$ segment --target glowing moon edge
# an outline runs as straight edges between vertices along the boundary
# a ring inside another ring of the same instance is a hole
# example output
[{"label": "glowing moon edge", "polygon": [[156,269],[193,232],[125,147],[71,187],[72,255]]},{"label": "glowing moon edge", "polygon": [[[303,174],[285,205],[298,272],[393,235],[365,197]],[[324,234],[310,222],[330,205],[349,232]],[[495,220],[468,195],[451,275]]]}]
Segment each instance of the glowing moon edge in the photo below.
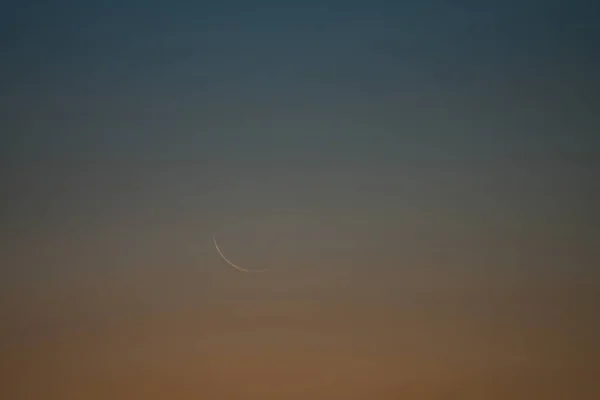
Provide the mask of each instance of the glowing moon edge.
[{"label": "glowing moon edge", "polygon": [[228,264],[237,270],[241,272],[250,273],[261,272],[265,272],[270,270],[268,269],[259,269],[255,270],[247,269],[237,265],[226,257],[221,250],[217,242],[216,238],[216,234],[214,235],[213,236],[213,243],[215,247],[215,248],[222,259]]}]

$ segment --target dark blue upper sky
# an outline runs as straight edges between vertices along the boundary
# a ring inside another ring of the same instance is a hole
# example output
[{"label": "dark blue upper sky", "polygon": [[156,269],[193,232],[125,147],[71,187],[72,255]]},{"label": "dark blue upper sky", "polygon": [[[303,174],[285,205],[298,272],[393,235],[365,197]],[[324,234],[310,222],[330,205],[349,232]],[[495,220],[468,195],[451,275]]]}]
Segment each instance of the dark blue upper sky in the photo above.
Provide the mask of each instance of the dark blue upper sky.
[{"label": "dark blue upper sky", "polygon": [[236,168],[316,168],[315,159],[323,163],[383,160],[400,168],[453,169],[478,175],[484,161],[513,179],[566,182],[552,190],[559,192],[578,181],[579,199],[591,203],[590,194],[596,192],[598,133],[600,125],[599,6],[594,1],[514,1],[314,2],[221,2],[217,3],[106,1],[96,3],[57,1],[3,3],[0,9],[1,152],[4,174],[13,184],[13,197],[23,195],[15,182],[58,179],[65,174],[87,182],[129,165],[128,170],[178,169],[205,171]]},{"label": "dark blue upper sky", "polygon": [[587,66],[598,59],[596,48],[598,41],[598,6],[591,1],[549,1],[457,2],[437,1],[415,2],[304,2],[296,4],[273,2],[228,2],[213,6],[202,3],[194,6],[181,2],[103,2],[99,5],[53,1],[49,2],[21,2],[11,6],[3,3],[1,26],[4,56],[3,69],[17,75],[46,73],[46,79],[74,78],[73,74],[83,74],[94,64],[108,77],[109,69],[148,68],[152,65],[172,66],[201,58],[206,69],[233,63],[238,59],[247,61],[245,52],[267,56],[272,60],[258,59],[262,68],[276,57],[291,63],[290,57],[304,55],[315,60],[325,52],[338,51],[357,58],[365,57],[375,64],[380,60],[371,57],[379,56],[416,67],[419,63],[458,64],[463,68],[473,63],[504,63],[528,57],[529,61],[558,63],[565,57]]}]

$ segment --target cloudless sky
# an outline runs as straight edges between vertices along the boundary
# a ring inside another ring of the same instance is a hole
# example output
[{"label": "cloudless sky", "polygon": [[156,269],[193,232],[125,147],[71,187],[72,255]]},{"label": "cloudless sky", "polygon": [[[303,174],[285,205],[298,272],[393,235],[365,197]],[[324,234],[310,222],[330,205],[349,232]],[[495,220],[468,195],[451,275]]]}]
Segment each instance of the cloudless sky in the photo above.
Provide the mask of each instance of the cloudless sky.
[{"label": "cloudless sky", "polygon": [[[240,384],[239,398],[292,398],[288,386],[317,387],[308,398],[332,398],[347,388],[332,377],[321,389],[309,373],[325,364],[329,372],[348,364],[349,350],[336,350],[345,340],[357,346],[356,365],[374,365],[372,375],[350,371],[347,376],[371,399],[375,388],[394,397],[416,392],[396,387],[392,371],[415,372],[415,386],[447,393],[457,367],[427,362],[430,334],[458,340],[439,347],[442,353],[465,346],[465,354],[507,345],[538,351],[521,384],[531,389],[530,376],[544,376],[557,387],[543,386],[557,398],[576,382],[570,371],[595,369],[584,357],[595,347],[592,332],[599,332],[590,310],[600,303],[597,296],[600,235],[600,5],[593,1],[483,1],[205,2],[108,0],[100,1],[4,1],[0,6],[0,273],[2,307],[10,327],[1,342],[9,348],[30,348],[45,335],[53,338],[44,363],[29,353],[11,353],[4,377],[22,377],[30,363],[39,364],[39,388],[58,382],[80,382],[92,394],[98,370],[77,381],[67,367],[48,379],[53,364],[101,349],[105,355],[132,357],[131,331],[158,346],[140,353],[161,360],[154,379],[144,378],[147,365],[114,375],[148,388],[150,380],[168,396],[176,392],[167,376],[175,371],[193,388],[181,394],[223,397]],[[215,230],[230,232],[221,245],[231,258],[253,265],[285,264],[281,271],[262,279],[234,276],[215,254],[210,237]],[[249,373],[280,373],[281,387],[265,380],[218,385],[228,375]],[[203,343],[203,353],[178,354],[171,343]],[[500,373],[491,369],[474,380],[500,386]],[[292,344],[262,339],[285,330]],[[207,368],[213,378],[199,384],[192,378]],[[276,370],[260,362],[258,354],[278,360]],[[54,353],[62,339],[82,342]],[[43,392],[64,399],[71,395],[54,388]],[[278,249],[267,256],[259,237]],[[11,398],[26,396],[18,384]],[[167,373],[165,357],[176,361]],[[417,352],[403,358],[407,346]],[[246,344],[239,354],[230,349]]]}]

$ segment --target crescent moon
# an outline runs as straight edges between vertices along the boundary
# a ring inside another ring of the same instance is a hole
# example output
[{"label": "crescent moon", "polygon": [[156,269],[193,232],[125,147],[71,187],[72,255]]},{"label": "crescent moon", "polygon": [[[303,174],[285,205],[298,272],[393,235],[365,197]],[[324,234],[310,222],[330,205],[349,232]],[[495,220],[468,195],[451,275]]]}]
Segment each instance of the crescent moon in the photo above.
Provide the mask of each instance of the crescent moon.
[{"label": "crescent moon", "polygon": [[216,236],[213,236],[213,242],[215,247],[221,258],[231,266],[239,271],[248,273],[257,272],[263,272],[268,271],[268,269],[250,270],[239,266],[234,263],[225,256],[219,247],[216,238]]}]

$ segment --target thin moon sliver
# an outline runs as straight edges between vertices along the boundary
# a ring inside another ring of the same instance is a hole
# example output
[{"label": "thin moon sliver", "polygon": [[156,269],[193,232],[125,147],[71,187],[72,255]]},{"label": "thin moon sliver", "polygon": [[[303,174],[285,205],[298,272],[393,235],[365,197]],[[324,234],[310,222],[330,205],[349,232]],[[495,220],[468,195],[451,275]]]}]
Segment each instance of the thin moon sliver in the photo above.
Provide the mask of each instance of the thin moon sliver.
[{"label": "thin moon sliver", "polygon": [[226,257],[221,250],[218,244],[216,238],[216,236],[217,235],[213,236],[213,241],[215,248],[219,254],[222,259],[228,264],[237,270],[241,272],[251,273],[254,272],[265,272],[269,270],[267,269],[263,269],[253,270],[247,269],[237,265]]}]

